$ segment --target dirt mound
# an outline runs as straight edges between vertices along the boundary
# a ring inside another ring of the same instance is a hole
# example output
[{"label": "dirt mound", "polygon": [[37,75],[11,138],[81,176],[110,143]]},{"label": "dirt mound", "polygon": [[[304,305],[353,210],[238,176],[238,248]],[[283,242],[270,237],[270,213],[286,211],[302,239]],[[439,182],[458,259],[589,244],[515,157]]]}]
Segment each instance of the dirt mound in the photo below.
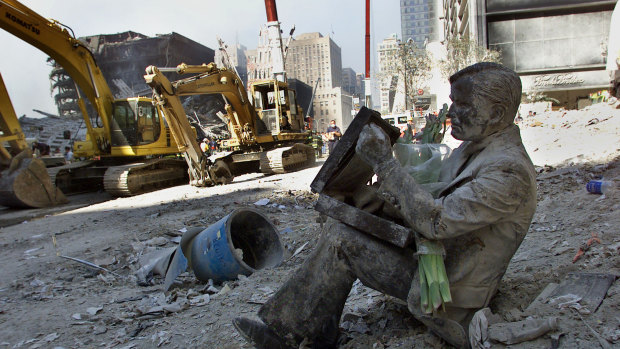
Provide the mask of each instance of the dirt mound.
[{"label": "dirt mound", "polygon": [[524,144],[534,164],[539,166],[548,165],[555,166],[577,164],[589,162],[603,163],[611,161],[620,151],[620,109],[618,109],[620,102],[616,101],[611,103],[599,103],[580,110],[557,111],[545,112],[532,117],[527,117],[519,124]]}]

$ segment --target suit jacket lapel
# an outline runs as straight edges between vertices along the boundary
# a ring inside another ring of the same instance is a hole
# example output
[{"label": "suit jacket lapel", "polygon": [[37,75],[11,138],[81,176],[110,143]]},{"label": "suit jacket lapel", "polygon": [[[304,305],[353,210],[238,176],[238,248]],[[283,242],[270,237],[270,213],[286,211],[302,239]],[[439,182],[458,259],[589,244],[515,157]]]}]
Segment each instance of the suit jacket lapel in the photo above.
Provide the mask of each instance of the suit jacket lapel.
[{"label": "suit jacket lapel", "polygon": [[[450,158],[456,155],[456,158],[446,162],[445,172],[443,166],[440,176],[441,181],[450,183],[440,192],[438,198],[449,194],[452,188],[468,177],[472,177],[480,166],[482,161],[489,152],[495,152],[520,142],[520,136],[518,126],[514,125],[507,128],[497,133],[478,143],[464,142],[451,154]],[[501,141],[501,144],[496,145],[494,144]]]}]

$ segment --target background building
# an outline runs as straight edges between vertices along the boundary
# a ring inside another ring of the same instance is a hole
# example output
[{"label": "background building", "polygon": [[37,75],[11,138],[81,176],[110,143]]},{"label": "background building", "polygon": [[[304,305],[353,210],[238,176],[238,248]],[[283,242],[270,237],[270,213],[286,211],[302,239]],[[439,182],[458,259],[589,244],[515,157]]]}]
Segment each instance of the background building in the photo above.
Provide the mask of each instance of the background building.
[{"label": "background building", "polygon": [[[433,0],[401,0],[400,4],[401,12],[401,30],[403,41],[407,41],[410,37],[421,49],[425,42],[437,41],[441,30],[439,23],[439,14],[441,10],[441,1]],[[455,0],[449,0],[447,2],[453,1]]]},{"label": "background building", "polygon": [[523,91],[527,94],[543,94],[559,101],[554,106],[574,109],[589,104],[589,94],[609,88],[609,75],[605,70],[607,46],[611,16],[616,0],[601,1],[597,0],[495,0],[479,1],[455,0],[444,2],[444,28],[446,37],[453,35],[467,35],[478,40],[481,45],[498,50],[502,53],[502,63],[514,70],[520,75],[523,85]]},{"label": "background building", "polygon": [[486,43],[484,16],[480,15],[484,13],[485,8],[484,1],[479,1],[458,0],[454,1],[443,1],[442,10],[443,28],[442,39],[453,36],[466,36],[475,40],[479,43]]},{"label": "background building", "polygon": [[[213,62],[214,56],[214,51],[207,47],[177,33],[164,34],[151,37],[135,32],[128,31],[123,33],[94,35],[79,38],[86,44],[93,54],[112,92],[116,98],[123,98],[141,95],[150,96],[152,92],[144,80],[145,68],[151,64],[159,67],[174,66],[183,63],[199,65],[203,63]],[[81,113],[77,104],[78,94],[73,81],[62,67],[57,64],[53,67],[50,77],[54,96],[58,109],[59,115],[80,117]],[[180,79],[179,75],[172,73],[168,78],[175,80]]]},{"label": "background building", "polygon": [[355,95],[359,93],[357,84],[357,80],[355,71],[351,68],[342,68],[342,87],[345,92],[351,95]]},{"label": "background building", "polygon": [[296,37],[291,41],[286,58],[286,68],[288,76],[299,80],[316,89],[313,102],[314,124],[315,130],[324,131],[332,119],[336,120],[338,126],[344,130],[351,123],[352,96],[342,89],[342,73],[341,48],[329,37],[316,32],[302,34]]},{"label": "background building", "polygon": [[261,26],[258,45],[255,50],[246,50],[247,70],[247,77],[246,86],[256,80],[269,79],[273,79],[273,62],[271,58],[267,27],[265,26]]},{"label": "background building", "polygon": [[[247,83],[247,61],[246,54],[247,48],[239,43],[231,46],[226,46],[226,52],[231,65],[235,67],[239,76],[244,83]],[[222,51],[218,49],[215,53],[215,63],[220,67],[225,67],[229,64],[224,64],[223,59],[223,55]]]},{"label": "background building", "polygon": [[319,77],[318,89],[341,87],[342,65],[341,48],[328,36],[324,36],[317,32],[311,33],[302,34],[294,38],[290,44],[286,59],[286,66],[288,75],[305,82],[312,87]]},{"label": "background building", "polygon": [[377,52],[378,58],[378,84],[380,95],[380,112],[383,114],[388,114],[392,112],[393,105],[395,104],[396,87],[398,83],[398,77],[393,70],[394,61],[397,57],[397,52],[400,41],[396,33],[394,33],[380,43],[379,43]]}]

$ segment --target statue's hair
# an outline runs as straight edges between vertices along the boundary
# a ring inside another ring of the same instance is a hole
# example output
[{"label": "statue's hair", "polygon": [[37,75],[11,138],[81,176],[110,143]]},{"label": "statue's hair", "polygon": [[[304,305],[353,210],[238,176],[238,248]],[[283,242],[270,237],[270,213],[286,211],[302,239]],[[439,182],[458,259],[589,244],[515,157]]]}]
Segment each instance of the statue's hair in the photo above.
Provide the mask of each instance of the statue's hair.
[{"label": "statue's hair", "polygon": [[496,103],[502,105],[506,108],[506,121],[513,121],[521,101],[522,87],[521,81],[518,75],[512,70],[498,63],[486,62],[480,62],[467,67],[457,72],[451,76],[449,80],[451,84],[464,77],[472,77],[472,91],[475,97],[484,98],[487,102]]}]

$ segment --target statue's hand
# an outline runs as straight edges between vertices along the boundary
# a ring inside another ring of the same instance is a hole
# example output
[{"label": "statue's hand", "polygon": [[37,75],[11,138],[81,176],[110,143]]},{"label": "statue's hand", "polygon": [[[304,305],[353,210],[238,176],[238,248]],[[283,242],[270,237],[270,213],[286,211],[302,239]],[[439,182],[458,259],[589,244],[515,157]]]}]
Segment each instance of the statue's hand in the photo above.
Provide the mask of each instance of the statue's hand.
[{"label": "statue's hand", "polygon": [[356,145],[356,153],[368,164],[374,168],[376,174],[379,167],[387,161],[393,159],[392,154],[390,141],[386,133],[378,126],[373,124],[370,124],[363,127]]}]

